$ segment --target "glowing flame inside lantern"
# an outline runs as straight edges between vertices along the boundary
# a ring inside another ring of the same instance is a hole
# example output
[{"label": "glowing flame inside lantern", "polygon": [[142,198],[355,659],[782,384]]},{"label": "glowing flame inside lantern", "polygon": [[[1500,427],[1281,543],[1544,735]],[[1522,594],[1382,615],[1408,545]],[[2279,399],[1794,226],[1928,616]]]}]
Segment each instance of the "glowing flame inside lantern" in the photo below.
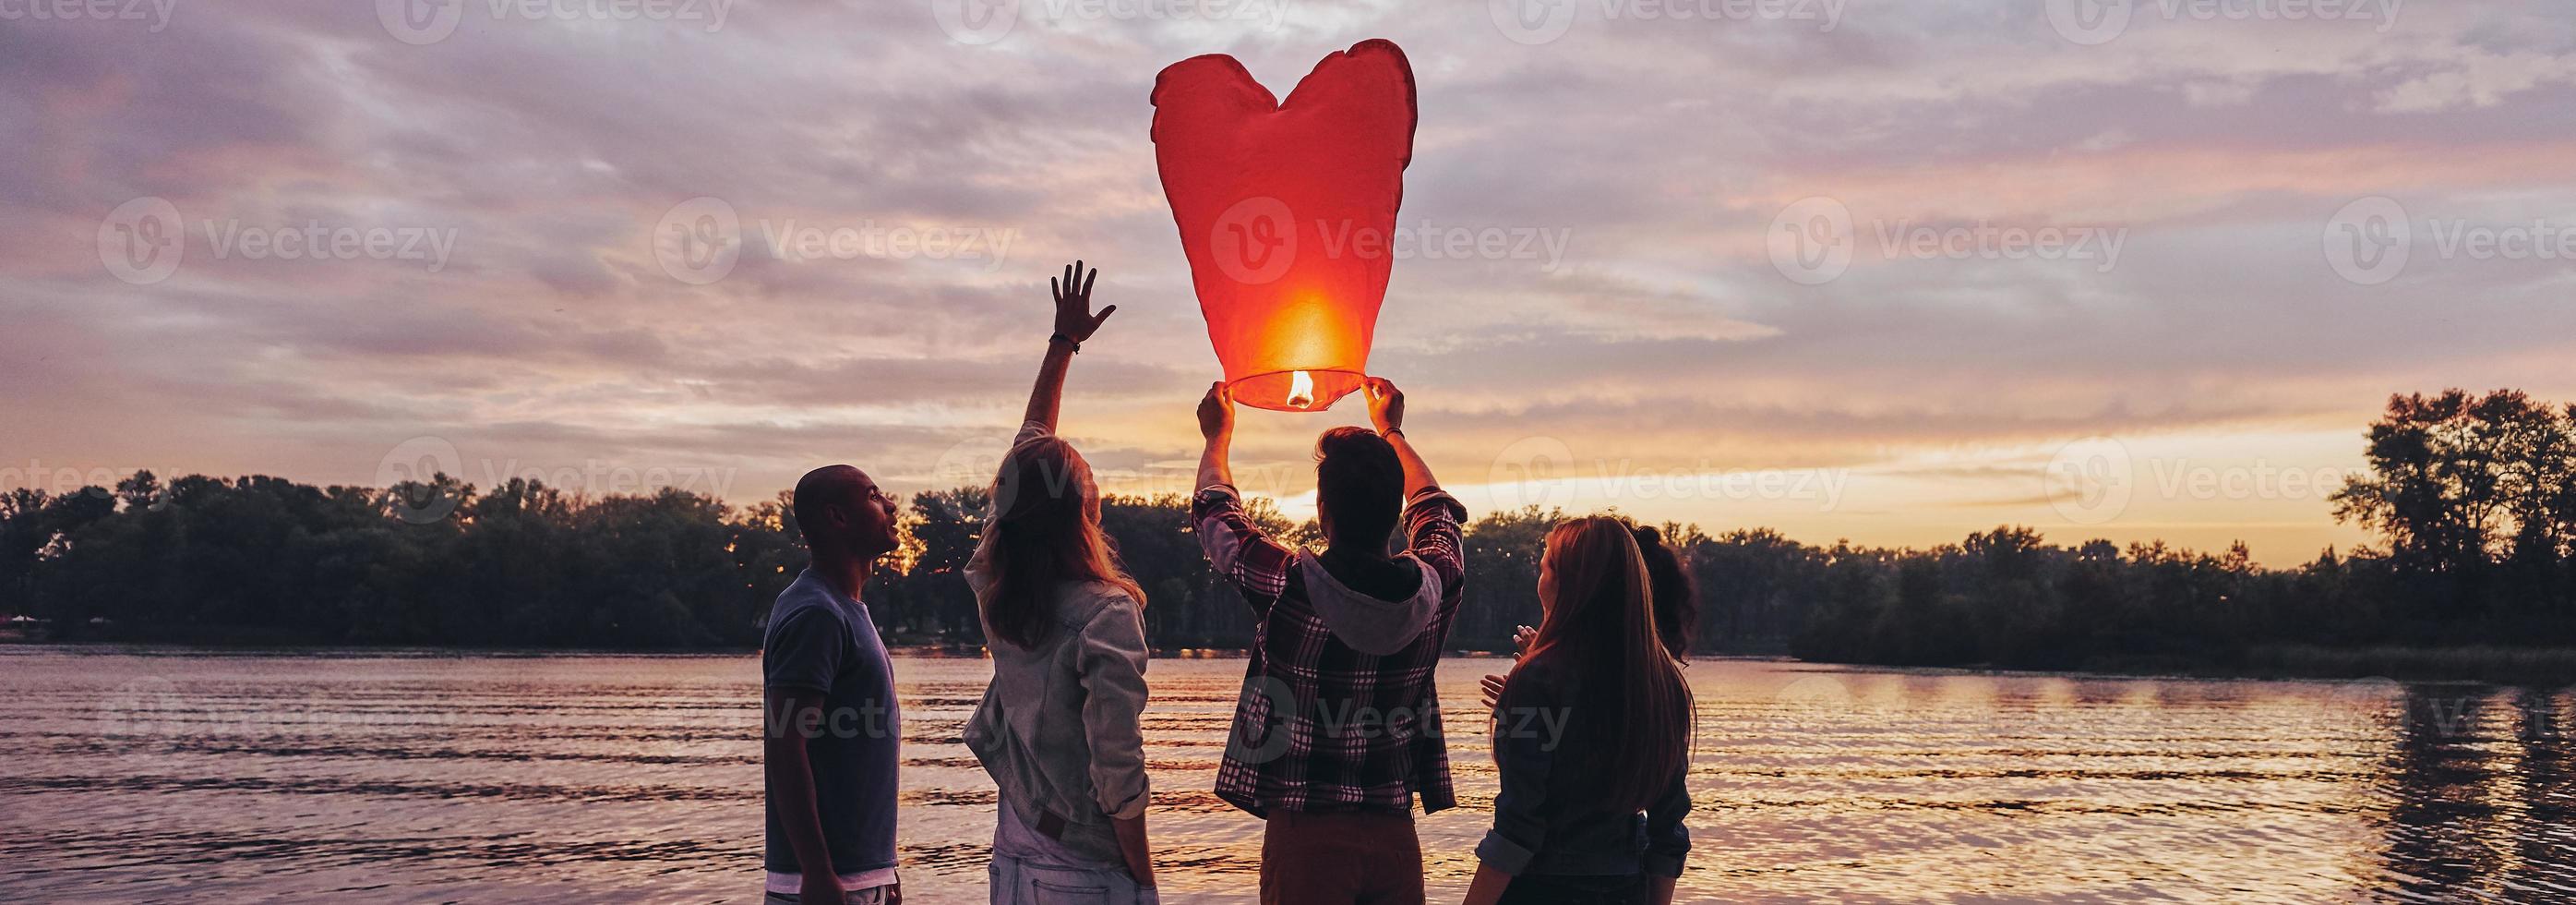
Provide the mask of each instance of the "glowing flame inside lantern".
[{"label": "glowing flame inside lantern", "polygon": [[1285,401],[1288,406],[1300,409],[1311,407],[1314,402],[1315,390],[1314,381],[1306,370],[1297,370],[1292,373],[1290,392]]}]

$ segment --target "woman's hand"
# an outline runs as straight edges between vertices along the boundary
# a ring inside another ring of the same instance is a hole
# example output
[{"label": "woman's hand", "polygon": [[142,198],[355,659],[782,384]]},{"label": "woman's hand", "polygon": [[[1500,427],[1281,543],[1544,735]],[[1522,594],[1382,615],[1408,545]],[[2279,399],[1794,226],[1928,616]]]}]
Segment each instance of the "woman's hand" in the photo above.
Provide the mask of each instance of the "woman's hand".
[{"label": "woman's hand", "polygon": [[1098,272],[1096,268],[1085,271],[1083,262],[1078,261],[1066,267],[1060,278],[1049,278],[1056,305],[1053,331],[1077,344],[1088,340],[1116,309],[1117,305],[1110,305],[1094,314],[1090,310],[1090,293]]},{"label": "woman's hand", "polygon": [[[1489,674],[1482,677],[1480,684],[1484,706],[1489,710],[1497,709],[1507,682],[1507,676]],[[1537,629],[1527,625],[1518,625],[1515,631],[1513,639],[1517,657],[1526,656],[1537,635]]]}]

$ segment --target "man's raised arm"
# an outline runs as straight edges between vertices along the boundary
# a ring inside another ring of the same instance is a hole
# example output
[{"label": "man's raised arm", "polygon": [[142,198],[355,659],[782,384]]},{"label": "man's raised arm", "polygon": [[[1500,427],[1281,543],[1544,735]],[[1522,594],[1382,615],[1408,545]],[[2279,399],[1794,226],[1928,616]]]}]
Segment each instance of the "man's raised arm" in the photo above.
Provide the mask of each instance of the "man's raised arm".
[{"label": "man's raised arm", "polygon": [[1213,572],[1239,589],[1256,614],[1265,613],[1285,588],[1287,572],[1295,557],[1292,551],[1266,536],[1245,513],[1239,490],[1233,486],[1228,458],[1234,417],[1232,395],[1222,383],[1213,385],[1198,407],[1198,419],[1206,444],[1197,476],[1198,490],[1192,497],[1191,520]]},{"label": "man's raised arm", "polygon": [[1401,464],[1405,481],[1405,497],[1409,501],[1426,489],[1436,486],[1436,481],[1427,466],[1402,432],[1404,412],[1404,398],[1400,389],[1384,378],[1369,378],[1364,386],[1369,406],[1369,414],[1374,427],[1392,446]]},{"label": "man's raised arm", "polygon": [[1202,490],[1219,485],[1232,486],[1229,460],[1231,437],[1234,424],[1234,413],[1230,390],[1223,382],[1213,383],[1197,408],[1197,418],[1206,444],[1197,475],[1197,489]]},{"label": "man's raised arm", "polygon": [[1405,408],[1403,392],[1383,378],[1370,378],[1365,385],[1372,423],[1393,449],[1403,470],[1405,485],[1403,528],[1409,551],[1430,567],[1443,583],[1442,617],[1453,614],[1463,597],[1456,592],[1467,580],[1464,561],[1463,524],[1467,514],[1462,505],[1437,486],[1434,476],[1402,431]]}]

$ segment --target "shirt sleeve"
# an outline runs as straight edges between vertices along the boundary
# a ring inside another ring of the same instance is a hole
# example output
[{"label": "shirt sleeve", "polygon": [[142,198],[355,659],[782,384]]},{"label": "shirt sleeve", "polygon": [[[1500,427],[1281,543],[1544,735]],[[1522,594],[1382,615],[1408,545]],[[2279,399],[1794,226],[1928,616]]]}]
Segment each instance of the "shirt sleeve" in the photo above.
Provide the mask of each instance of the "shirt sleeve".
[{"label": "shirt sleeve", "polygon": [[1120,591],[1117,601],[1101,608],[1080,633],[1077,669],[1086,693],[1081,718],[1091,753],[1090,774],[1098,808],[1110,818],[1129,819],[1142,816],[1149,798],[1149,783],[1143,753],[1140,716],[1149,696],[1144,675],[1150,655],[1136,603]]},{"label": "shirt sleeve", "polygon": [[1557,741],[1542,728],[1554,724],[1546,720],[1520,717],[1532,709],[1555,706],[1534,688],[1510,695],[1496,714],[1498,722],[1494,738],[1494,753],[1500,786],[1494,805],[1494,824],[1474,850],[1478,860],[1510,875],[1522,875],[1547,838],[1547,823],[1540,809],[1546,799]]},{"label": "shirt sleeve", "polygon": [[767,687],[829,692],[840,669],[848,636],[846,629],[834,614],[820,607],[807,607],[788,613],[769,635],[763,650],[764,683]]},{"label": "shirt sleeve", "polygon": [[1202,489],[1192,500],[1192,523],[1214,572],[1240,589],[1257,610],[1265,610],[1285,589],[1289,569],[1294,560],[1293,552],[1265,535],[1242,510],[1239,494],[1233,487],[1221,484]]},{"label": "shirt sleeve", "polygon": [[1435,485],[1418,491],[1407,504],[1404,517],[1409,552],[1430,567],[1441,582],[1443,593],[1441,614],[1444,618],[1454,614],[1466,576],[1463,560],[1463,524],[1466,512],[1462,504]]},{"label": "shirt sleeve", "polygon": [[1012,442],[1013,447],[1033,439],[1050,436],[1050,431],[1043,422],[1033,420],[1024,422]]},{"label": "shirt sleeve", "polygon": [[1684,817],[1692,808],[1686,785],[1688,771],[1687,766],[1648,809],[1646,814],[1648,846],[1643,858],[1643,870],[1652,876],[1677,878],[1681,875],[1687,853],[1691,845]]}]

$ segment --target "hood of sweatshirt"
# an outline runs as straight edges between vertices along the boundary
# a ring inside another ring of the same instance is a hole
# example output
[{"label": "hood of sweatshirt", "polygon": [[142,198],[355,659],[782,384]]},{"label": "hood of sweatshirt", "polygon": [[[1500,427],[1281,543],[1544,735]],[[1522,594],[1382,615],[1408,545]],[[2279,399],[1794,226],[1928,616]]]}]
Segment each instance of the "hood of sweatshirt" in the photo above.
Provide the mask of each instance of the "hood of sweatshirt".
[{"label": "hood of sweatshirt", "polygon": [[1330,574],[1315,555],[1300,550],[1297,561],[1308,600],[1337,640],[1357,651],[1376,656],[1391,654],[1408,646],[1431,624],[1443,595],[1438,575],[1411,553],[1398,555],[1394,560],[1412,565],[1422,577],[1418,588],[1410,597],[1397,601],[1384,600],[1347,587]]}]

